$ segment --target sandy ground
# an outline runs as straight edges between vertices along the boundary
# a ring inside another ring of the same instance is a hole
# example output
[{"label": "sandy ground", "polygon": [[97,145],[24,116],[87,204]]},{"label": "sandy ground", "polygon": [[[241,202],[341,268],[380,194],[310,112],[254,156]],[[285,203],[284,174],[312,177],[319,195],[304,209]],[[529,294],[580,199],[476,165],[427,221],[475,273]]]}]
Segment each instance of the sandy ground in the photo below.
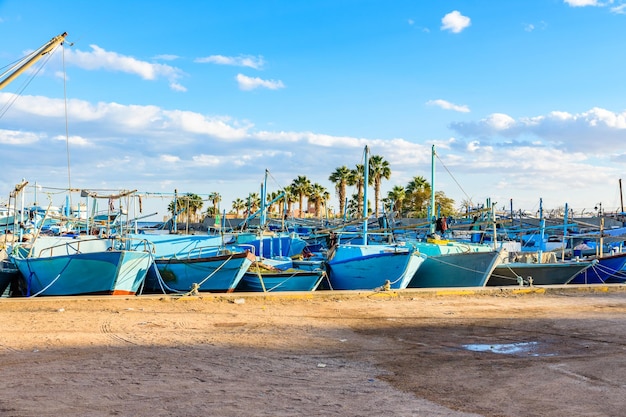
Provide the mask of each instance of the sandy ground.
[{"label": "sandy ground", "polygon": [[472,416],[622,416],[626,407],[626,286],[604,286],[589,288],[550,288],[545,290],[465,292],[461,291],[418,291],[367,293],[318,293],[271,296],[239,294],[180,297],[153,296],[14,299],[0,299],[0,416]]}]

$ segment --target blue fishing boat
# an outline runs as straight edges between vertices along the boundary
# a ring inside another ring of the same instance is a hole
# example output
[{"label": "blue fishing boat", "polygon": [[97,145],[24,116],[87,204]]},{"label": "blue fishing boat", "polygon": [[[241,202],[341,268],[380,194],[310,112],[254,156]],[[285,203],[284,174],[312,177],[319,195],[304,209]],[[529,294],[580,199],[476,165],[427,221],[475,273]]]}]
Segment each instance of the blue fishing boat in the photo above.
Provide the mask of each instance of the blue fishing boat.
[{"label": "blue fishing boat", "polygon": [[[329,254],[326,266],[330,288],[336,290],[371,290],[379,288],[384,289],[405,289],[424,260],[413,246],[401,244],[368,244],[368,223],[366,215],[362,227],[362,244],[338,244],[329,249]],[[367,190],[369,165],[368,160],[368,148],[366,145],[364,153],[364,180],[363,213],[367,213]]]},{"label": "blue fishing boat", "polygon": [[126,250],[123,241],[114,239],[52,237],[40,236],[31,244],[22,243],[14,245],[9,257],[22,274],[26,296],[54,296],[99,294],[122,295],[135,295],[143,281],[152,262],[152,255],[146,251]]},{"label": "blue fishing boat", "polygon": [[578,273],[569,283],[572,284],[593,284],[616,283],[622,283],[626,282],[626,275],[623,271],[626,264],[626,252],[591,258],[597,260],[597,264]]},{"label": "blue fishing boat", "polygon": [[178,257],[157,258],[153,261],[157,270],[151,270],[147,277],[144,292],[186,292],[193,290],[204,292],[230,292],[234,291],[246,271],[256,258],[249,252],[232,252],[227,249],[211,255],[207,252],[202,256],[182,258]]},{"label": "blue fishing boat", "polygon": [[[429,237],[425,239],[405,239],[407,243],[413,245],[426,260],[422,263],[407,287],[414,288],[465,287],[484,287],[496,266],[503,260],[504,250],[495,250],[493,246],[474,242],[462,242],[451,239],[447,239],[437,233],[445,234],[447,230],[447,224],[441,217],[437,223],[429,222]],[[431,154],[431,212],[435,213],[435,160],[436,152],[433,144]]]},{"label": "blue fishing boat", "polygon": [[408,285],[409,288],[467,287],[484,287],[497,265],[501,263],[505,255],[503,251],[497,251],[481,244],[468,244],[450,241],[445,243],[416,242],[415,246],[425,258],[424,262],[419,268]]},{"label": "blue fishing boat", "polygon": [[487,283],[488,286],[529,285],[561,285],[568,284],[575,276],[590,268],[598,262],[594,260],[592,261],[564,261],[544,263],[545,262],[505,262],[498,265],[493,272]]},{"label": "blue fishing boat", "polygon": [[336,247],[332,257],[326,264],[331,289],[338,290],[371,290],[379,288],[398,289],[406,288],[418,269],[425,259],[412,247],[396,245],[363,245],[343,244]]},{"label": "blue fishing boat", "polygon": [[219,236],[204,235],[132,234],[133,240],[138,247],[144,244],[151,248],[154,255],[154,266],[148,273],[144,287],[142,292],[155,293],[200,291],[209,292],[233,292],[245,272],[256,258],[250,251],[242,250],[232,246],[227,247],[223,245],[223,238]]},{"label": "blue fishing boat", "polygon": [[237,291],[256,292],[274,292],[297,291],[315,291],[325,276],[325,272],[321,269],[315,270],[303,270],[292,268],[285,270],[280,270],[276,268],[266,266],[256,261],[244,275],[241,281],[237,287]]}]

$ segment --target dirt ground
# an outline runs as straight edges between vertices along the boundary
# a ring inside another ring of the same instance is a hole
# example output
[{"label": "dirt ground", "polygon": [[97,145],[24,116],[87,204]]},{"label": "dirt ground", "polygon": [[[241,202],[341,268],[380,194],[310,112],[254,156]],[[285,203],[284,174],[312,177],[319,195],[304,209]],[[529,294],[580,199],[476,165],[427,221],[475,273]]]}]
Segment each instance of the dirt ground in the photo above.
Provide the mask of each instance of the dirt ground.
[{"label": "dirt ground", "polygon": [[520,290],[458,291],[347,292],[251,296],[247,294],[205,295],[198,297],[164,296],[0,299],[0,416],[471,416],[621,416],[626,408],[626,286],[601,286]]}]

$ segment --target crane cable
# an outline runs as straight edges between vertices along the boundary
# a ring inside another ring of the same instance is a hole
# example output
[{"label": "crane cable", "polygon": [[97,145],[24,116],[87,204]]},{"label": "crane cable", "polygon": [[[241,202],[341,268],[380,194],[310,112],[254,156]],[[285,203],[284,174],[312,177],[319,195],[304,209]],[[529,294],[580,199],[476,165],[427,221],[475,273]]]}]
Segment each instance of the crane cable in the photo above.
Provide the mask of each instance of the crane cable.
[{"label": "crane cable", "polygon": [[[11,99],[0,108],[0,119],[4,116],[9,109],[17,100],[32,81],[41,71],[46,64],[51,58],[54,49],[47,54],[44,60],[39,63],[39,65],[29,78],[25,79],[21,86]],[[37,50],[17,61],[16,64],[23,62],[31,57],[35,54],[39,52],[39,50]],[[17,65],[13,65],[14,68]]]}]

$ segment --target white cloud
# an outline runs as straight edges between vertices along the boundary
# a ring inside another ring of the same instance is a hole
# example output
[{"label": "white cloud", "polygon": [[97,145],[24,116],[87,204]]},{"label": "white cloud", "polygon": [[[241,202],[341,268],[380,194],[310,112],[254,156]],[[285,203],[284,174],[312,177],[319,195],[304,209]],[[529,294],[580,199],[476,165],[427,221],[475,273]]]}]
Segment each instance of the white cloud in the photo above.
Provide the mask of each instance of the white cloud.
[{"label": "white cloud", "polygon": [[262,56],[239,55],[235,57],[231,56],[216,55],[212,55],[207,57],[197,58],[193,61],[199,63],[211,63],[221,65],[225,65],[247,67],[255,69],[260,69],[266,64]]},{"label": "white cloud", "polygon": [[54,140],[65,142],[67,141],[72,145],[84,147],[86,146],[90,146],[91,144],[88,140],[80,136],[75,135],[67,137],[67,136],[62,135],[58,135],[54,137]]},{"label": "white cloud", "polygon": [[505,114],[498,113],[494,113],[484,120],[485,124],[495,130],[504,130],[509,129],[515,125],[515,120],[511,117]]},{"label": "white cloud", "polygon": [[621,5],[611,8],[611,12],[617,14],[626,14],[626,4],[621,4]]},{"label": "white cloud", "polygon": [[[564,3],[572,7],[585,7],[589,6],[596,7],[606,7],[612,5],[614,2],[614,0],[608,0],[604,1],[596,0],[564,0]],[[625,6],[621,5],[611,8],[611,12],[618,14],[622,14]]]},{"label": "white cloud", "polygon": [[38,142],[41,136],[32,132],[25,132],[0,129],[0,144],[13,145],[19,145],[32,144]]},{"label": "white cloud", "polygon": [[594,6],[598,6],[603,5],[597,0],[564,0],[564,2],[572,7],[579,7]]},{"label": "white cloud", "polygon": [[612,152],[620,147],[626,140],[626,111],[619,113],[597,107],[584,112],[576,114],[560,111],[554,111],[544,115],[515,119],[506,114],[496,113],[476,122],[462,122],[452,123],[450,127],[464,136],[496,139],[500,137],[518,139],[538,138],[541,140],[535,143],[544,146],[553,144],[569,151],[581,151],[585,150],[601,154],[607,151]]},{"label": "white cloud", "polygon": [[171,82],[170,84],[170,88],[175,91],[184,92],[188,91],[187,90],[187,88],[180,84],[176,82]]},{"label": "white cloud", "polygon": [[180,162],[180,158],[178,156],[172,155],[164,154],[159,156],[159,160],[166,163],[175,163]]},{"label": "white cloud", "polygon": [[446,110],[451,110],[459,112],[466,113],[470,112],[469,106],[465,105],[457,105],[448,101],[440,99],[431,100],[426,103],[427,105],[439,107]]},{"label": "white cloud", "polygon": [[179,56],[171,54],[162,54],[154,57],[152,58],[156,60],[160,60],[171,61],[176,60],[180,58]]},{"label": "white cloud", "polygon": [[[171,111],[162,109],[156,106],[123,105],[116,103],[102,103],[93,104],[83,100],[73,99],[67,102],[68,119],[73,123],[72,130],[87,125],[94,130],[95,135],[81,135],[85,137],[125,137],[137,135],[148,137],[159,137],[159,143],[168,143],[164,137],[172,136],[171,141],[179,144],[184,140],[180,136],[182,131],[187,135],[197,135],[225,141],[245,139],[252,125],[240,123],[223,116],[208,116],[196,112],[175,110]],[[22,96],[12,105],[12,111],[3,118],[19,125],[28,125],[29,119],[36,118],[42,124],[43,119],[56,120],[56,128],[64,128],[65,112],[65,102],[61,99],[54,99],[38,96]],[[14,95],[7,93],[0,93],[0,101],[10,100]]]},{"label": "white cloud", "polygon": [[467,145],[467,150],[470,152],[476,152],[480,150],[480,142],[478,141],[469,141]]},{"label": "white cloud", "polygon": [[239,74],[235,77],[241,90],[252,90],[258,88],[265,88],[273,90],[284,88],[286,88],[282,81],[270,80],[264,80],[258,77],[249,77],[243,74]]},{"label": "white cloud", "polygon": [[108,51],[96,45],[90,45],[92,51],[88,52],[67,48],[66,57],[67,62],[78,67],[89,70],[101,69],[114,72],[122,72],[137,75],[145,80],[155,80],[161,78],[168,79],[173,87],[178,91],[182,91],[177,81],[184,75],[183,71],[178,68],[169,65],[142,61],[135,58]]},{"label": "white cloud", "polygon": [[445,15],[442,19],[442,23],[441,30],[448,30],[454,33],[459,33],[466,28],[470,26],[471,22],[470,18],[462,15],[460,12],[455,10]]},{"label": "white cloud", "polygon": [[224,140],[240,140],[245,139],[248,135],[248,130],[253,126],[249,125],[238,126],[238,124],[226,117],[209,117],[195,112],[175,110],[176,111],[163,111],[160,116],[164,122],[164,127],[168,130],[181,130],[190,133],[205,135]]},{"label": "white cloud", "polygon": [[222,159],[226,159],[216,155],[212,155],[200,154],[202,155],[193,156],[192,159],[195,165],[200,166],[216,166],[220,165]]},{"label": "white cloud", "polygon": [[532,32],[536,30],[543,30],[547,29],[548,25],[546,21],[540,21],[536,24],[523,24],[523,26],[524,30],[528,32]]},{"label": "white cloud", "polygon": [[[328,176],[337,166],[361,164],[363,147],[368,144],[372,153],[381,155],[391,164],[392,178],[383,186],[405,185],[415,175],[429,176],[430,168],[430,149],[433,143],[437,146],[438,156],[458,184],[445,173],[437,177],[437,187],[458,202],[467,197],[457,189],[459,183],[475,202],[489,196],[494,201],[506,202],[515,197],[517,205],[534,204],[542,195],[551,199],[546,205],[561,205],[566,201],[557,188],[566,183],[573,190],[569,204],[583,204],[589,196],[607,192],[607,184],[623,174],[623,156],[617,153],[626,139],[626,114],[599,108],[576,114],[563,111],[557,111],[525,118],[515,118],[503,113],[495,113],[474,122],[458,123],[450,126],[461,135],[446,139],[433,138],[417,143],[401,138],[371,138],[344,136],[308,131],[257,130],[253,124],[225,116],[207,115],[192,111],[166,110],[157,106],[132,106],[115,103],[91,103],[80,100],[70,100],[67,105],[71,136],[70,149],[74,185],[78,187],[98,187],[106,177],[107,187],[117,183],[121,187],[152,191],[158,190],[203,193],[218,191],[224,196],[223,204],[227,211],[233,198],[244,198],[250,192],[257,192],[265,171],[269,169],[275,181],[271,188],[288,185],[296,175],[306,175],[311,181],[320,183],[334,195]],[[62,186],[66,165],[64,101],[42,97],[22,96],[4,118],[0,138],[3,148],[3,169],[16,178],[45,182],[46,186]],[[584,173],[577,177],[571,173]]]}]

